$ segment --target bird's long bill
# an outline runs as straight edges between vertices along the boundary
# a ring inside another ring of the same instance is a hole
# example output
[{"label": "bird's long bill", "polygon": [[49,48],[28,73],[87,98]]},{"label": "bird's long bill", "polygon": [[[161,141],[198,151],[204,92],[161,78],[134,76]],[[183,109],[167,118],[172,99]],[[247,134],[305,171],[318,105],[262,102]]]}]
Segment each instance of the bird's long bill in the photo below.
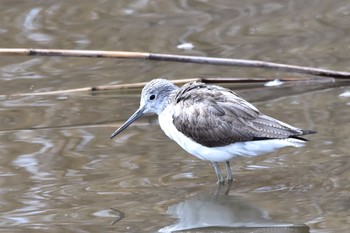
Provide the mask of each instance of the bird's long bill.
[{"label": "bird's long bill", "polygon": [[110,137],[111,139],[120,133],[125,129],[131,124],[135,121],[140,117],[142,116],[145,109],[145,107],[140,107],[124,124],[114,132],[113,133]]}]

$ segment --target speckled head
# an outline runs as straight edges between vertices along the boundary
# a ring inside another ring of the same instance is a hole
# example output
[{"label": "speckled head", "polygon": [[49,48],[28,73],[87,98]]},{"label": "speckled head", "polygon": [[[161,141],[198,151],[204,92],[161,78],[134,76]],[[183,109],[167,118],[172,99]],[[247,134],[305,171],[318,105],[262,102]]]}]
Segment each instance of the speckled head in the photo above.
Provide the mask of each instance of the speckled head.
[{"label": "speckled head", "polygon": [[140,106],[140,108],[144,108],[143,114],[144,113],[155,113],[159,115],[163,110],[166,106],[168,101],[169,96],[175,91],[178,87],[168,80],[164,79],[155,79],[151,81],[143,88],[141,95]]},{"label": "speckled head", "polygon": [[109,137],[113,138],[125,129],[131,124],[146,113],[155,113],[159,115],[164,109],[167,106],[169,97],[178,87],[169,81],[164,79],[155,79],[146,84],[142,91],[141,96],[140,105],[138,110],[119,128]]}]

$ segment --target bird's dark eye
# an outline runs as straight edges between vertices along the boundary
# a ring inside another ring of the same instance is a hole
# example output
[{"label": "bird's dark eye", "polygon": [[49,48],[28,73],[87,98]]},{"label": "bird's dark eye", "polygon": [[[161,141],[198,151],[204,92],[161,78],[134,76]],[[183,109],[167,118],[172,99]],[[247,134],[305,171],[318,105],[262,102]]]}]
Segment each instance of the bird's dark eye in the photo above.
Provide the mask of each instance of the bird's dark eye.
[{"label": "bird's dark eye", "polygon": [[155,95],[150,95],[149,99],[152,100],[156,99],[155,98]]}]

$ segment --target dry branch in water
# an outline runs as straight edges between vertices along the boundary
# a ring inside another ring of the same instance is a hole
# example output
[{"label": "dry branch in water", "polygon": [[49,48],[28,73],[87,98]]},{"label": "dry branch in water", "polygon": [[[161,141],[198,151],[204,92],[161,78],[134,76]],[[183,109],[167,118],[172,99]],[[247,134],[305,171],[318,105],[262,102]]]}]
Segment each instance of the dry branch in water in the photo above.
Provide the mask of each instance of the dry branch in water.
[{"label": "dry branch in water", "polygon": [[0,56],[12,56],[16,55],[23,56],[56,56],[75,57],[110,58],[133,59],[141,59],[161,61],[183,62],[188,63],[219,65],[229,66],[248,67],[267,69],[290,72],[337,78],[342,78],[346,79],[350,78],[350,73],[346,72],[315,68],[299,66],[253,60],[234,59],[211,57],[189,56],[178,55],[137,52],[115,51],[82,50],[71,50],[49,49],[37,49],[15,48],[0,48]]},{"label": "dry branch in water", "polygon": [[[187,56],[168,54],[161,54],[137,52],[115,51],[81,50],[40,49],[12,48],[0,48],[0,56],[52,56],[75,57],[106,58],[135,59],[178,62],[204,64],[229,66],[248,67],[274,70],[321,76],[342,79],[350,79],[350,72],[335,71],[331,70],[306,67],[253,60],[247,60],[211,57]],[[76,92],[96,91],[103,90],[130,89],[141,88],[147,83],[136,83],[132,84],[125,84],[105,86],[87,87],[74,89],[53,91],[36,93],[26,93],[11,95],[14,96],[45,95],[66,94]],[[175,84],[180,85],[192,81],[200,81],[206,83],[233,83],[256,82],[266,82],[276,79],[274,78],[196,78],[194,79],[190,79],[172,80]],[[302,81],[309,80],[309,78],[303,77],[294,78],[292,77],[278,78],[282,81]]]},{"label": "dry branch in water", "polygon": [[[24,93],[14,94],[11,96],[36,96],[49,95],[66,94],[80,92],[106,91],[109,90],[123,90],[138,89],[142,89],[148,82],[140,82],[138,83],[111,85],[100,86],[79,88],[64,90],[50,91],[46,92],[30,93]],[[266,82],[275,80],[275,78],[223,78],[219,77],[217,78],[214,77],[210,78],[197,78],[187,79],[169,80],[177,85],[182,85],[189,82],[197,82],[222,84],[223,83],[247,83]],[[284,77],[286,78],[279,78],[280,81],[311,81],[307,78]],[[324,81],[328,83],[330,82],[333,83],[334,79],[330,78],[326,80],[322,79],[324,83]],[[320,82],[320,80],[315,80],[316,82]]]}]

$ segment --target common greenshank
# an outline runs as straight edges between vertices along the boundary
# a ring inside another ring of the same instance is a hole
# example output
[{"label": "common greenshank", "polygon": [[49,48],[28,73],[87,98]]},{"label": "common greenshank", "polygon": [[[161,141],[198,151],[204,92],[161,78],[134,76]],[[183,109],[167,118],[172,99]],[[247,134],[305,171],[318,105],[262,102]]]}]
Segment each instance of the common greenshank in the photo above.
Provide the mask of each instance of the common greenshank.
[{"label": "common greenshank", "polygon": [[240,156],[252,157],[271,152],[281,148],[289,146],[300,147],[304,145],[307,140],[300,136],[315,133],[315,131],[301,129],[275,119],[262,113],[258,109],[231,90],[218,86],[194,82],[178,87],[168,80],[162,79],[155,79],[146,84],[142,91],[139,109],[119,128],[110,137],[115,137],[137,119],[146,113],[157,113],[160,126],[167,136],[177,142],[184,150],[200,159],[212,162],[216,173],[219,185],[225,182],[218,163],[226,162],[227,180],[232,183],[232,173],[229,161],[235,157]]}]

